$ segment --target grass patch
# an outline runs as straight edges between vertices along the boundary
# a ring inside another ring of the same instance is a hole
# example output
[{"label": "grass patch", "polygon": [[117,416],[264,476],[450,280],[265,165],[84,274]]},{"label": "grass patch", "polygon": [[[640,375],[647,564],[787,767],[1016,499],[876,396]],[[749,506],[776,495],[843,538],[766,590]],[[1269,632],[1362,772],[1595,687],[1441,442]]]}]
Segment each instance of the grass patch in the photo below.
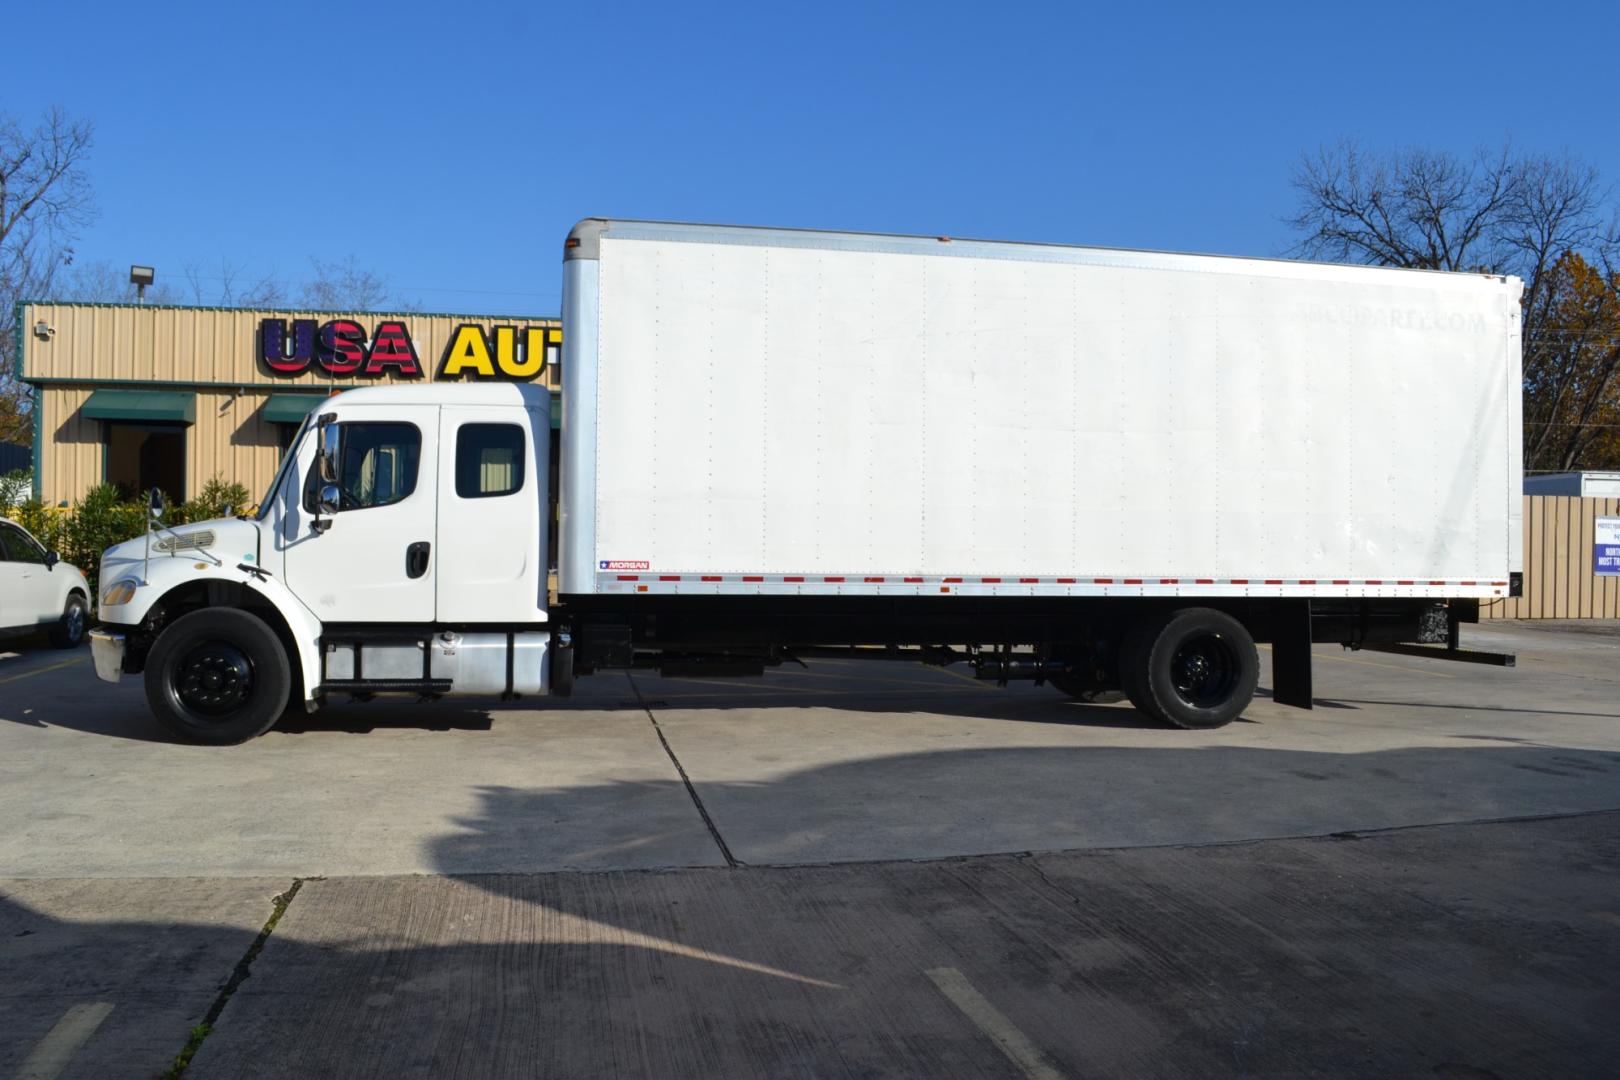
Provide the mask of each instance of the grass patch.
[{"label": "grass patch", "polygon": [[202,1023],[190,1029],[188,1041],[160,1080],[179,1080],[189,1066],[194,1056],[213,1029],[228,1001],[242,983],[249,977],[251,966],[301,887],[304,879],[293,880],[289,889],[273,898],[273,909],[269,918],[253,942],[237,963],[229,979],[216,997]]}]

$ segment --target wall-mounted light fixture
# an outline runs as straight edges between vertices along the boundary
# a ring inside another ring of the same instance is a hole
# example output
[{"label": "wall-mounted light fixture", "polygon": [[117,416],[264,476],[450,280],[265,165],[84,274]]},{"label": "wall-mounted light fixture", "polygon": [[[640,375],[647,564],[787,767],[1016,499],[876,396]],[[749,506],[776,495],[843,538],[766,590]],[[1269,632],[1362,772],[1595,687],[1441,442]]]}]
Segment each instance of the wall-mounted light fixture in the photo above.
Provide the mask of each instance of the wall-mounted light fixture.
[{"label": "wall-mounted light fixture", "polygon": [[54,335],[55,331],[49,324],[43,321],[38,321],[34,326],[33,331],[36,337],[42,340],[48,340]]}]

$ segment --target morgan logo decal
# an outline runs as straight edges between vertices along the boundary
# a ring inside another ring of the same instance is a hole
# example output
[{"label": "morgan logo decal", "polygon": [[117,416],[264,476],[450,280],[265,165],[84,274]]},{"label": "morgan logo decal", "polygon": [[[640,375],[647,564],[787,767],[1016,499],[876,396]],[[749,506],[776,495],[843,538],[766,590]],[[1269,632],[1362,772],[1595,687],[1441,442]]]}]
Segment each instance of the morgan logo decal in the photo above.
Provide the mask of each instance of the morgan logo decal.
[{"label": "morgan logo decal", "polygon": [[649,561],[625,560],[601,560],[598,567],[602,570],[646,570],[650,569]]}]

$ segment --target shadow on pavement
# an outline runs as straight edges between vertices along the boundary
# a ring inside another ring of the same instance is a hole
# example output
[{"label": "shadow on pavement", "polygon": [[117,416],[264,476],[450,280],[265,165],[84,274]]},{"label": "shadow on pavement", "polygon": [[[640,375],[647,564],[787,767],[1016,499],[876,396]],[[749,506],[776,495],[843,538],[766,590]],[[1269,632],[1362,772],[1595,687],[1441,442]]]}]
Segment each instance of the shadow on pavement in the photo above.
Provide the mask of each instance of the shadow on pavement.
[{"label": "shadow on pavement", "polygon": [[[1620,753],[1540,745],[1417,747],[1360,752],[1291,750],[1165,742],[1151,746],[1015,747],[946,750],[869,757],[773,775],[761,765],[762,780],[712,780],[698,754],[682,754],[698,797],[740,861],[774,865],[921,858],[1032,851],[1213,843],[1255,838],[1324,835],[1335,832],[1620,807]],[[626,829],[591,832],[598,847],[568,853],[565,864],[597,864],[645,845],[656,847],[672,838],[639,831],[634,823],[653,819],[644,810],[682,795],[681,779],[536,790],[490,785],[477,790],[479,811],[430,844],[431,864],[441,873],[470,873],[496,866],[522,866],[525,847],[544,839],[550,850],[577,825],[625,820]]]},{"label": "shadow on pavement", "polygon": [[[1048,687],[1021,686],[1000,690],[926,672],[919,679],[869,678],[865,673],[824,681],[808,679],[794,685],[792,672],[767,683],[741,679],[723,684],[637,675],[632,683],[615,674],[592,677],[573,698],[532,697],[512,702],[459,698],[420,702],[400,696],[385,696],[369,701],[336,700],[312,714],[289,710],[274,730],[295,735],[331,732],[359,734],[391,730],[486,732],[503,719],[543,723],[547,713],[594,711],[643,713],[646,709],[782,710],[790,723],[790,710],[823,709],[876,713],[919,713],[1034,723],[1128,729],[1161,727],[1125,704],[1093,705],[1072,701]],[[117,688],[98,682],[81,652],[82,661],[66,672],[41,671],[0,691],[0,720],[38,727],[52,726],[98,735],[142,741],[176,742],[148,713],[140,676],[127,676]]]},{"label": "shadow on pavement", "polygon": [[[1620,919],[1612,887],[1620,861],[1615,816],[1417,830],[1360,838],[1281,841],[1232,846],[804,868],[308,880],[198,1054],[189,1077],[427,1076],[1017,1076],[980,1010],[942,992],[949,974],[1062,1076],[1606,1076],[1620,1048]],[[18,1005],[0,1038],[0,1070],[9,1073],[74,1002],[113,1003],[106,1027],[81,1051],[79,1074],[149,1074],[165,1064],[152,1050],[152,1001],[185,990],[163,1020],[175,1051],[230,971],[218,961],[246,947],[243,930],[202,923],[58,918],[0,891],[0,978]],[[194,977],[203,962],[218,966],[211,986]],[[495,798],[490,813],[512,812],[511,799]]]}]

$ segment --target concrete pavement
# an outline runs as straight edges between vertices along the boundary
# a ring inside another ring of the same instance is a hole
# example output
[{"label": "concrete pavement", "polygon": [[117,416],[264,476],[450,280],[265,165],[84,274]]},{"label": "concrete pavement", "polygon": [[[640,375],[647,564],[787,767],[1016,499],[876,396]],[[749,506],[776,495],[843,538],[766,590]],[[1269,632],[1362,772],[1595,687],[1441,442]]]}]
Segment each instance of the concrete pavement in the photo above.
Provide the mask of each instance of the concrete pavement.
[{"label": "concrete pavement", "polygon": [[243,878],[193,879],[0,881],[0,1077],[52,1080],[56,1077],[153,1077],[169,1066],[193,1026],[200,1023],[272,912],[272,897],[289,886],[290,881]]},{"label": "concrete pavement", "polygon": [[750,864],[872,860],[1121,845],[1199,843],[1614,808],[1620,764],[1620,637],[1519,628],[1468,628],[1468,644],[1523,651],[1520,668],[1500,669],[1318,648],[1316,710],[1304,713],[1259,699],[1239,723],[1208,733],[1147,726],[1127,705],[1084,707],[1031,684],[999,690],[950,672],[898,665],[826,661],[748,681],[594,677],[568,702],[341,704],[240,747],[198,748],[169,743],[148,715],[136,679],[115,688],[94,680],[87,657],[43,651],[0,662],[0,875],[17,877],[463,873],[718,865],[724,861],[660,737],[660,730],[734,856]]},{"label": "concrete pavement", "polygon": [[[185,1072],[191,1080],[311,1077],[1086,1077],[1611,1077],[1620,1047],[1620,906],[1615,889],[1620,813],[1528,822],[1428,827],[1352,837],[841,866],[305,880]],[[153,1076],[181,1046],[250,934],[254,893],[268,911],[268,883],[120,883],[100,882],[6,890],[0,904],[0,984],[8,989],[0,1075],[9,1075],[86,1004],[106,1011],[53,1077]],[[95,915],[96,904],[129,912],[124,920]],[[25,956],[15,946],[18,927],[31,929]]]},{"label": "concrete pavement", "polygon": [[[940,670],[827,662],[749,682],[602,677],[569,703],[341,705],[237,749],[169,744],[146,716],[138,685],[97,684],[84,654],[0,650],[0,1078],[156,1076],[212,1011],[219,1016],[187,1076],[559,1076],[1612,1075],[1620,919],[1620,724],[1620,635],[1611,628],[1517,625],[1470,627],[1464,644],[1521,653],[1514,671],[1320,649],[1314,713],[1257,701],[1239,724],[1211,733],[1145,727],[1127,706],[1078,706],[1041,687],[989,688]],[[272,935],[262,927],[296,889]],[[1551,820],[1447,825],[1543,815]]]}]

